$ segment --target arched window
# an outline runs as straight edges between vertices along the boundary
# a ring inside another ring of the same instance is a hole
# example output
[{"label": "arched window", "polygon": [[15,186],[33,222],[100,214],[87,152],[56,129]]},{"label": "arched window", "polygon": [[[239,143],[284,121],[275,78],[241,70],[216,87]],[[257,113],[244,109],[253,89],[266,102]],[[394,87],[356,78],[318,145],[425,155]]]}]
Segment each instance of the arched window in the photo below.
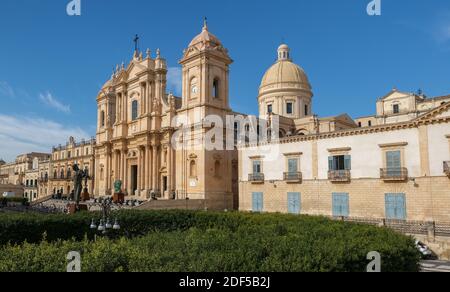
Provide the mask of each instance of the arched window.
[{"label": "arched window", "polygon": [[105,127],[105,112],[103,111],[101,111],[100,116],[100,121],[101,127]]},{"label": "arched window", "polygon": [[71,170],[72,169],[68,168],[67,173],[67,178],[71,178],[72,174],[71,176]]},{"label": "arched window", "polygon": [[138,101],[136,100],[135,99],[132,103],[132,121],[136,120],[138,117]]},{"label": "arched window", "polygon": [[213,83],[213,98],[219,98],[219,92],[220,94],[219,89],[220,89],[219,86],[219,80],[217,79],[215,79]]},{"label": "arched window", "polygon": [[192,77],[190,81],[190,97],[191,99],[196,97],[198,93],[198,86],[197,81],[198,81],[196,77]]},{"label": "arched window", "polygon": [[191,160],[190,165],[190,177],[195,178],[193,177],[197,177],[197,169],[196,162],[195,160]]},{"label": "arched window", "polygon": [[220,171],[221,165],[219,160],[216,160],[215,163],[214,169],[214,173],[215,177],[220,177]]},{"label": "arched window", "polygon": [[56,179],[57,179],[57,172],[55,169],[53,178]]},{"label": "arched window", "polygon": [[60,179],[64,179],[64,169],[61,169],[60,174]]}]

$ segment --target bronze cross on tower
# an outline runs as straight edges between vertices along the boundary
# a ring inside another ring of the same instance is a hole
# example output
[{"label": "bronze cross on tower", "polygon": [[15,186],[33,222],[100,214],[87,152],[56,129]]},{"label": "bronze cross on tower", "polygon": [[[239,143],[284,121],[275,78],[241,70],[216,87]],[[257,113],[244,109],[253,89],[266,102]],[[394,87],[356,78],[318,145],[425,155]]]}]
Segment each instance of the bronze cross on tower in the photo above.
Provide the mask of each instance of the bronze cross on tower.
[{"label": "bronze cross on tower", "polygon": [[136,33],[135,39],[134,37],[135,49],[136,53],[138,50],[138,45],[139,39],[140,39],[138,35]]}]

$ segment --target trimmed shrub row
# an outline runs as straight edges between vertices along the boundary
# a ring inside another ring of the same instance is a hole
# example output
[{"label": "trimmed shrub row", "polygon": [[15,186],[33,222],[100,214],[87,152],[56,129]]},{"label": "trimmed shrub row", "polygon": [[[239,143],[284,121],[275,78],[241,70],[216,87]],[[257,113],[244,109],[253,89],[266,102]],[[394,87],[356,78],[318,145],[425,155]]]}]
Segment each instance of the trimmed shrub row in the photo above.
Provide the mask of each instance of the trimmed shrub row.
[{"label": "trimmed shrub row", "polygon": [[180,271],[184,272],[197,271],[265,271],[364,271],[368,263],[366,256],[371,251],[378,251],[382,256],[382,271],[418,271],[420,257],[411,238],[387,229],[363,225],[333,221],[325,218],[274,214],[223,213],[184,211],[124,211],[117,214],[122,228],[120,236],[126,236],[116,240],[102,239],[96,242],[90,240],[93,234],[89,229],[91,217],[100,215],[83,213],[72,216],[61,215],[7,214],[0,215],[0,239],[3,245],[0,249],[0,271],[65,271],[66,267],[65,257],[69,251],[80,251],[82,255],[82,263],[83,271]]}]

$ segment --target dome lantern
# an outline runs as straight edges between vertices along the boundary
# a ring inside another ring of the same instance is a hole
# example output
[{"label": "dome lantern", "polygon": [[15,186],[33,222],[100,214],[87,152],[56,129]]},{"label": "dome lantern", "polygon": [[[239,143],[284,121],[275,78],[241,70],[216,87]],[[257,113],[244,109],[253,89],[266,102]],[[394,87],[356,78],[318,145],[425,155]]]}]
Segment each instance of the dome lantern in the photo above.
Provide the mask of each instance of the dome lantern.
[{"label": "dome lantern", "polygon": [[290,56],[290,49],[287,44],[282,44],[278,49],[278,60],[281,61],[291,61]]}]

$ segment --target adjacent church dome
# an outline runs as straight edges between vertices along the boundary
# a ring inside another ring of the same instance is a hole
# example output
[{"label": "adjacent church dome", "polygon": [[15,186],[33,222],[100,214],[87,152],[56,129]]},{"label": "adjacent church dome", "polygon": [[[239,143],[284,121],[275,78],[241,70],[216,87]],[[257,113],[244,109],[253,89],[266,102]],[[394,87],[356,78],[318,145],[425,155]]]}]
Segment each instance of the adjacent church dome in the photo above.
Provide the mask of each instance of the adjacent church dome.
[{"label": "adjacent church dome", "polygon": [[310,92],[312,89],[307,76],[303,69],[297,65],[293,63],[290,57],[290,48],[286,44],[282,44],[278,49],[278,59],[276,63],[266,72],[262,80],[260,88],[260,95],[267,91],[279,90],[288,89],[297,89],[304,90]]}]

